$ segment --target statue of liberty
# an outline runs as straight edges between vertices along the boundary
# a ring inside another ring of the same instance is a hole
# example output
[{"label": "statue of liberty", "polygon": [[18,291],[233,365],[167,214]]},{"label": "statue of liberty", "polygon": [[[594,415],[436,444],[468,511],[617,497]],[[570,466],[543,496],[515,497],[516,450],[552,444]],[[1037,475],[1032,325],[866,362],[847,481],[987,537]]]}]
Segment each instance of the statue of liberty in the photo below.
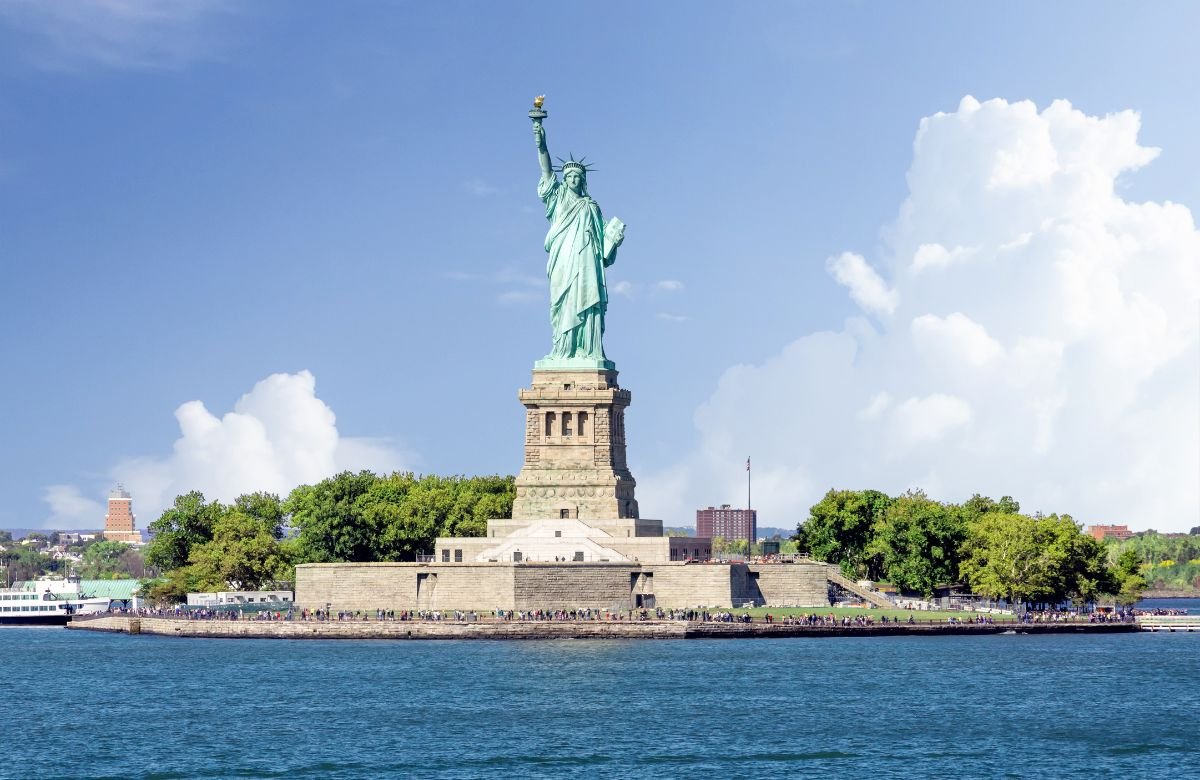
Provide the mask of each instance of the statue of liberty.
[{"label": "statue of liberty", "polygon": [[624,224],[615,218],[605,225],[599,205],[587,193],[588,166],[581,160],[560,161],[561,182],[557,176],[548,151],[543,121],[547,114],[541,108],[543,98],[539,97],[531,114],[541,170],[538,193],[546,208],[545,215],[550,224],[544,246],[548,254],[547,273],[550,290],[550,314],[553,336],[552,351],[536,364],[536,368],[614,368],[605,355],[602,342],[608,299],[605,282],[605,268],[613,264],[624,236]]}]

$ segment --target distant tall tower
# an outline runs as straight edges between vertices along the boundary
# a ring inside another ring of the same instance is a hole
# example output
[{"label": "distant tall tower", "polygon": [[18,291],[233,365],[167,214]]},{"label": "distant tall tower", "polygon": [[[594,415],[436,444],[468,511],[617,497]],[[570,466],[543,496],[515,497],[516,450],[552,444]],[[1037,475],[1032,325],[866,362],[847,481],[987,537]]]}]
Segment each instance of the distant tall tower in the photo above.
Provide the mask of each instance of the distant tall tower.
[{"label": "distant tall tower", "polygon": [[105,517],[105,527],[103,535],[106,540],[140,544],[142,541],[141,534],[135,530],[135,516],[132,512],[130,492],[126,491],[123,485],[119,484],[110,492],[108,500],[108,511]]}]

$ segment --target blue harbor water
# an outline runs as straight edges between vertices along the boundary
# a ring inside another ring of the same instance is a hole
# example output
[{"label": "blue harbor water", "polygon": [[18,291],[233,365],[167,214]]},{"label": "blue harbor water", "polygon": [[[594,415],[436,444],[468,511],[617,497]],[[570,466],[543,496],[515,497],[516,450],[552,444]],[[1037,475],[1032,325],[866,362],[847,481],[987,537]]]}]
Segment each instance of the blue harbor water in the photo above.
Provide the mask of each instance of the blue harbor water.
[{"label": "blue harbor water", "polygon": [[551,777],[798,777],[883,778],[918,777],[1200,777],[1200,634],[1160,634],[684,641],[578,641],[472,642],[209,640],[99,634],[54,628],[0,628],[0,667],[4,670],[6,714],[0,778],[166,778]]}]

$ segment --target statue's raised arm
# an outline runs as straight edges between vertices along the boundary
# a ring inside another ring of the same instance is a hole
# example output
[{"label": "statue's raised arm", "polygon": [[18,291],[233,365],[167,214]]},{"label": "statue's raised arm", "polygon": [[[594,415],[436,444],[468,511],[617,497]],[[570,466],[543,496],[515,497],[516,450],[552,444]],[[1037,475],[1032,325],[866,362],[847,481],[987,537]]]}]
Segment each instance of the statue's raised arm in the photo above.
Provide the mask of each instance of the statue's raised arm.
[{"label": "statue's raised arm", "polygon": [[534,122],[533,128],[537,146],[539,162],[541,169],[542,178],[547,179],[553,178],[554,174],[551,159],[547,147],[545,130],[541,122]]},{"label": "statue's raised arm", "polygon": [[547,114],[542,108],[544,96],[540,96],[534,100],[534,110],[530,112],[530,116],[533,121],[533,130],[538,153],[539,162],[543,179],[552,179],[554,175],[551,159],[548,150],[544,126],[542,121]]}]

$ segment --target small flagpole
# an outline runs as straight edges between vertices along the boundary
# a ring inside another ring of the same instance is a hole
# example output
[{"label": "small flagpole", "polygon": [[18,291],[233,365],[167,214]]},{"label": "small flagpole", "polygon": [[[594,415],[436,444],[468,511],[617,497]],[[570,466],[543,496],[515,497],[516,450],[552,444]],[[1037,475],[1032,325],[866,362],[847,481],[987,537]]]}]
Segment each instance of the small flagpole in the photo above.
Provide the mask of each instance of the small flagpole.
[{"label": "small flagpole", "polygon": [[746,517],[748,538],[747,563],[749,565],[754,539],[751,509],[751,461],[748,455],[746,464],[747,476],[747,512]]}]

